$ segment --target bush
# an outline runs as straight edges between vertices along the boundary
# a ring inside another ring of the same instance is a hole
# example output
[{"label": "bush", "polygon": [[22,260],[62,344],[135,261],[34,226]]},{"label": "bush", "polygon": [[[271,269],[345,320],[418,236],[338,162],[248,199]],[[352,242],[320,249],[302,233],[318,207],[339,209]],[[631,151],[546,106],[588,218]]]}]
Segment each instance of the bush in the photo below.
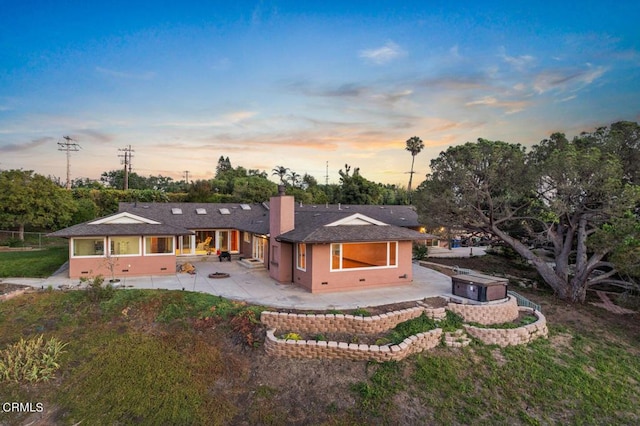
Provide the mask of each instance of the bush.
[{"label": "bush", "polygon": [[27,381],[32,382],[47,381],[52,378],[55,372],[60,367],[58,360],[66,344],[53,337],[46,342],[42,335],[26,340],[24,338],[0,352],[0,380],[18,382]]},{"label": "bush", "polygon": [[7,240],[6,243],[9,247],[25,247],[25,241],[22,240],[18,238],[12,237]]},{"label": "bush", "polygon": [[104,300],[108,300],[112,298],[115,290],[111,284],[107,284],[106,286],[103,286],[104,282],[104,278],[101,274],[97,276],[92,278],[81,278],[81,282],[87,282],[88,284],[86,291],[88,299],[92,302],[98,302]]},{"label": "bush", "polygon": [[419,317],[399,323],[391,332],[388,338],[391,344],[399,344],[407,337],[432,330],[437,328],[436,322],[430,318],[423,312]]},{"label": "bush", "polygon": [[425,244],[421,244],[417,243],[413,245],[413,259],[416,260],[424,260],[428,255],[428,246]]}]

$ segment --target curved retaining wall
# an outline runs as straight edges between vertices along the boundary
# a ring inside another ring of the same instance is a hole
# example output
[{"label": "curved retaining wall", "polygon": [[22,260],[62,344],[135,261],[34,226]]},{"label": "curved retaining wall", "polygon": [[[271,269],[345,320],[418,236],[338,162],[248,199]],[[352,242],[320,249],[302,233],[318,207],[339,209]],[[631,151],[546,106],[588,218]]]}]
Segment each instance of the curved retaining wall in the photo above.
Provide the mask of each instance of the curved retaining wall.
[{"label": "curved retaining wall", "polygon": [[538,319],[535,323],[512,329],[503,329],[483,328],[465,324],[463,326],[466,332],[486,344],[493,344],[505,347],[505,346],[526,344],[538,338],[548,336],[548,330],[545,317],[541,312],[525,307],[520,307],[518,311],[533,313]]},{"label": "curved retaining wall", "polygon": [[466,304],[448,303],[447,309],[463,317],[466,322],[473,322],[485,325],[500,324],[512,321],[518,318],[519,312],[516,298],[510,295],[507,302],[499,303],[494,303],[478,305],[474,304]]},{"label": "curved retaining wall", "polygon": [[442,329],[438,328],[425,333],[421,333],[407,338],[398,345],[385,346],[359,344],[331,341],[299,340],[285,340],[275,337],[273,328],[268,330],[265,341],[265,350],[270,355],[298,358],[344,359],[361,361],[368,360],[381,362],[388,361],[399,361],[412,354],[433,348],[441,342]]},{"label": "curved retaining wall", "polygon": [[340,314],[300,314],[263,311],[260,318],[261,322],[271,329],[286,330],[307,333],[336,333],[373,334],[388,331],[400,323],[418,317],[424,312],[432,319],[443,319],[446,314],[445,308],[416,307],[368,317]]}]

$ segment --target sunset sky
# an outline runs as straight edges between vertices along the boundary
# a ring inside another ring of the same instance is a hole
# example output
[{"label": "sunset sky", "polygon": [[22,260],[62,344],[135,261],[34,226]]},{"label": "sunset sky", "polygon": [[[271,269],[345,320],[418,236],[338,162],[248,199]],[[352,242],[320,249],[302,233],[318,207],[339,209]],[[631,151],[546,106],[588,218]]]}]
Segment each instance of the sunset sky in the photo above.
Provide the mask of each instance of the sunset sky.
[{"label": "sunset sky", "polygon": [[0,169],[20,168],[66,179],[66,157],[56,143],[68,134],[82,147],[71,155],[71,177],[98,178],[101,172],[121,168],[118,148],[133,147],[133,170],[140,175],[164,175],[180,180],[187,169],[191,180],[212,178],[220,155],[229,156],[233,166],[270,171],[277,166],[286,166],[301,174],[309,173],[324,184],[326,161],[329,165],[329,182],[338,182],[338,170],[348,162],[370,180],[407,185],[412,156],[404,149],[406,139],[419,135],[427,146],[416,158],[414,185],[422,181],[430,161],[449,146],[482,138],[533,145],[557,130],[570,136],[621,120],[640,121],[640,1],[595,2],[405,1],[201,1],[59,1],[0,0]]}]

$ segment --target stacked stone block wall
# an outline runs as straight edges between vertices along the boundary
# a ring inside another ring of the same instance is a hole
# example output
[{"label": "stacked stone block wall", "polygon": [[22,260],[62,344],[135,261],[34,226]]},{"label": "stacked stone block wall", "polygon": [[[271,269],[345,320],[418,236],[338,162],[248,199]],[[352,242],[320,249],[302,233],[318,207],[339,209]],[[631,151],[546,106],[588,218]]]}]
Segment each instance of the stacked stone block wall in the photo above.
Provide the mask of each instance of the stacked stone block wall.
[{"label": "stacked stone block wall", "polygon": [[465,322],[474,322],[484,325],[488,325],[504,323],[515,320],[519,314],[516,297],[509,296],[509,300],[503,303],[478,304],[467,304],[449,303],[447,309],[461,316]]},{"label": "stacked stone block wall", "polygon": [[463,325],[467,333],[487,344],[491,344],[498,345],[502,347],[513,345],[519,345],[526,344],[538,338],[544,337],[548,337],[548,330],[545,318],[541,312],[525,307],[520,307],[519,311],[532,313],[539,319],[535,322],[521,327],[510,329],[504,329],[484,328],[468,325]]},{"label": "stacked stone block wall", "polygon": [[389,331],[400,323],[420,316],[424,312],[432,319],[443,319],[446,313],[444,308],[432,308],[420,306],[368,317],[340,314],[306,314],[284,313],[265,311],[261,313],[261,321],[268,328],[306,333],[341,333],[364,334],[374,334]]},{"label": "stacked stone block wall", "polygon": [[386,345],[382,346],[329,341],[301,340],[285,340],[275,337],[273,329],[268,330],[265,342],[265,350],[269,355],[296,358],[348,359],[349,360],[362,361],[366,360],[382,362],[387,361],[399,361],[412,354],[431,349],[440,344],[442,329],[438,329],[408,337],[397,345]]}]

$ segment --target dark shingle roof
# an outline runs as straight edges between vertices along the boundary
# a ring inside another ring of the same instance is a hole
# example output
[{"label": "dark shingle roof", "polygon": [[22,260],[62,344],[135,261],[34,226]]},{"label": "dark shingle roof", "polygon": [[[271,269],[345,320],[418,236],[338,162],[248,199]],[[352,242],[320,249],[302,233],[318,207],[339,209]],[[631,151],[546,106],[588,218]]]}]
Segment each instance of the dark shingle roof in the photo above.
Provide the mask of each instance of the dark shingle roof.
[{"label": "dark shingle roof", "polygon": [[[325,243],[333,242],[362,241],[414,240],[422,240],[432,237],[428,234],[424,234],[402,227],[391,224],[381,219],[391,216],[387,213],[374,215],[383,209],[359,209],[359,207],[379,207],[377,206],[351,206],[356,208],[352,209],[334,210],[328,209],[322,208],[307,210],[297,209],[295,217],[295,229],[278,236],[278,240],[290,242]],[[347,225],[325,226],[359,213],[370,218],[389,224],[387,225]],[[363,210],[372,214],[368,216]],[[396,222],[401,220],[397,218]]]},{"label": "dark shingle roof", "polygon": [[[267,234],[269,230],[269,222],[268,209],[261,203],[246,204],[234,203],[146,203],[139,202],[135,203],[119,203],[119,212],[128,212],[167,224],[189,229],[237,229],[256,233]],[[183,214],[173,214],[172,209],[180,209]],[[220,209],[226,209],[230,214],[222,214]],[[198,214],[198,210],[206,212],[205,214]]]},{"label": "dark shingle roof", "polygon": [[152,224],[140,223],[136,224],[132,223],[126,224],[93,224],[86,222],[79,224],[48,234],[48,236],[69,238],[72,237],[85,237],[110,235],[117,236],[140,235],[186,235],[193,233],[187,229],[164,224]]}]

